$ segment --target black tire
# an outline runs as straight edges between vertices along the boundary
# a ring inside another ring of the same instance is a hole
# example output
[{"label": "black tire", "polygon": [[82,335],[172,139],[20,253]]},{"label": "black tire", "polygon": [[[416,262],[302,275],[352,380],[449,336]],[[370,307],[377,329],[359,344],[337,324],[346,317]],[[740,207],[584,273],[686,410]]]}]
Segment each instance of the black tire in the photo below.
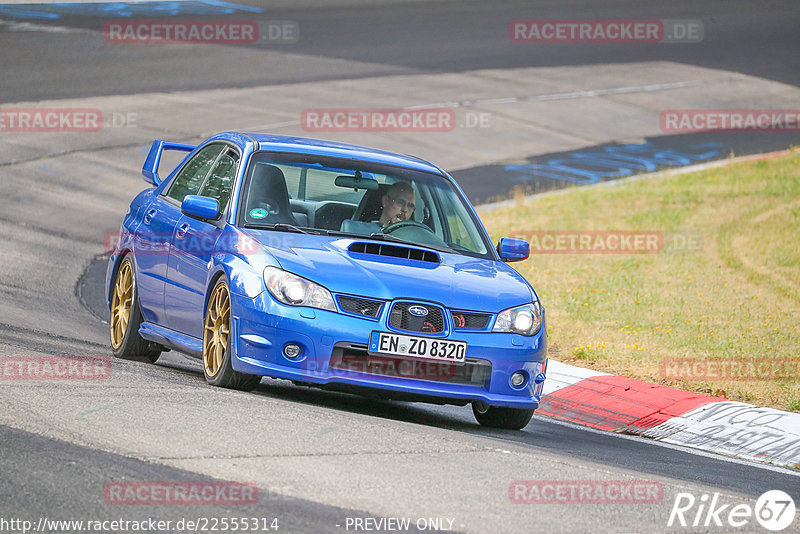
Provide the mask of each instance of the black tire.
[{"label": "black tire", "polygon": [[[252,391],[259,383],[262,376],[238,372],[232,368],[231,359],[230,311],[230,296],[226,279],[222,276],[214,286],[209,299],[204,316],[203,359],[203,365],[204,373],[207,383],[214,386],[243,391]],[[220,307],[220,292],[227,301],[227,317]],[[224,342],[218,338],[222,335],[226,336]],[[224,343],[224,350],[220,349]],[[217,351],[221,351],[220,355]]]},{"label": "black tire", "polygon": [[535,411],[534,409],[524,409],[490,406],[482,402],[472,402],[473,414],[480,425],[495,428],[519,430],[523,429],[530,421]]},{"label": "black tire", "polygon": [[109,329],[112,352],[113,356],[127,360],[155,363],[160,356],[162,350],[158,346],[142,338],[138,332],[143,320],[138,298],[135,267],[131,258],[128,254],[121,262],[114,279],[114,292],[112,296],[111,314],[109,320]]}]

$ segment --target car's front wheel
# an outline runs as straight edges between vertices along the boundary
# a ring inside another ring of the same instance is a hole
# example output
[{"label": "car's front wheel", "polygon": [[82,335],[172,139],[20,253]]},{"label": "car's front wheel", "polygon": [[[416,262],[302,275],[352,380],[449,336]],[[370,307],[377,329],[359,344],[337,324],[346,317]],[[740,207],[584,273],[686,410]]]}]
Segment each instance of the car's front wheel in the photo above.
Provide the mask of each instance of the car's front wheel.
[{"label": "car's front wheel", "polygon": [[472,407],[474,415],[479,424],[487,427],[519,430],[525,427],[530,421],[535,411],[532,409],[525,409],[491,406],[483,402],[473,402]]},{"label": "car's front wheel", "polygon": [[142,315],[139,305],[134,263],[130,256],[126,256],[122,261],[116,275],[111,305],[109,325],[112,350],[113,356],[124,359],[149,362],[153,363],[159,358],[161,351],[154,348],[154,345],[140,336],[139,331],[142,321]]},{"label": "car's front wheel", "polygon": [[260,383],[261,376],[242,373],[234,370],[232,366],[231,339],[230,331],[231,317],[231,299],[226,279],[222,277],[215,285],[208,302],[205,317],[205,321],[203,345],[203,363],[205,378],[209,385],[245,391],[253,390]]}]

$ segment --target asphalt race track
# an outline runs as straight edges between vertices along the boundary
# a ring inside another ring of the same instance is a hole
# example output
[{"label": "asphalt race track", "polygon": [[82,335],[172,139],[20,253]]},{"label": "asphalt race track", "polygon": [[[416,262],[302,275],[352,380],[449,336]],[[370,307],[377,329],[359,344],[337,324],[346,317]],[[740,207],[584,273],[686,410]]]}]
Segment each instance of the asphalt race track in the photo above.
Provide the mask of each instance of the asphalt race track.
[{"label": "asphalt race track", "polygon": [[[800,85],[800,59],[790,52],[797,48],[795,7],[790,0],[759,5],[739,0],[653,2],[615,1],[601,7],[591,2],[523,1],[483,2],[409,1],[375,3],[355,1],[260,2],[249,0],[236,3],[260,7],[260,14],[241,9],[234,14],[256,19],[297,21],[302,35],[294,45],[264,44],[240,50],[188,48],[166,54],[164,48],[130,47],[98,50],[98,44],[83,29],[101,30],[108,17],[79,16],[75,10],[62,10],[57,19],[48,20],[23,14],[32,10],[4,10],[7,23],[53,24],[76,31],[41,39],[39,35],[4,35],[0,69],[4,73],[3,102],[201,88],[235,87],[424,72],[454,72],[476,69],[671,61],[733,71],[795,85]],[[541,48],[521,47],[507,40],[508,23],[514,19],[701,19],[706,31],[701,55],[691,46],[647,44],[633,47],[622,44],[579,46],[572,44],[548,44]],[[194,19],[213,19],[213,12],[186,9],[181,12]],[[131,13],[131,19],[148,19],[147,10]],[[70,40],[70,47],[53,47],[65,38]],[[212,77],[204,67],[211,64],[216,68]],[[309,68],[297,68],[297,63],[306,63]]]},{"label": "asphalt race track", "polygon": [[[658,130],[658,113],[667,107],[800,109],[800,4],[794,1],[556,2],[342,1],[262,3],[247,0],[225,4],[233,13],[218,13],[220,2],[169,2],[169,12],[151,10],[158,4],[0,5],[0,113],[10,108],[88,108],[104,110],[104,129],[93,132],[0,132],[0,356],[110,357],[106,310],[103,306],[104,250],[135,193],[146,187],[139,174],[146,149],[154,138],[196,142],[217,130],[252,129],[331,138],[421,155],[453,171],[475,203],[502,198],[519,183],[532,192],[602,181],[643,169],[635,166],[611,176],[603,165],[564,168],[575,153],[621,153],[628,145],[682,153],[687,165],[738,154],[781,150],[800,143],[799,134],[672,134]],[[722,503],[753,505],[763,492],[779,488],[800,500],[800,472],[713,456],[638,438],[598,432],[537,416],[523,431],[493,431],[477,426],[469,408],[388,402],[294,386],[287,381],[266,379],[250,394],[206,386],[200,361],[169,351],[154,365],[112,360],[110,378],[90,381],[0,381],[0,532],[23,531],[4,521],[77,520],[171,520],[169,531],[203,531],[185,524],[205,518],[259,518],[259,530],[284,532],[413,531],[500,532],[764,532],[755,522],[744,529],[666,526],[677,494],[718,495]],[[103,25],[128,8],[129,20],[233,18],[292,22],[300,30],[293,42],[238,45],[110,44],[103,39]],[[659,19],[703,21],[702,42],[665,44],[520,44],[509,41],[509,21],[531,19]],[[298,110],[328,107],[400,107],[451,103],[460,122],[487,116],[490,123],[484,131],[461,124],[450,133],[320,133],[302,129]],[[512,483],[522,481],[646,481],[660,483],[663,496],[653,504],[516,504],[508,493]],[[257,486],[257,500],[246,504],[120,506],[107,502],[107,485],[124,481],[192,483],[240,482]],[[409,518],[409,529],[371,528],[391,518]],[[39,531],[80,532],[85,528],[50,526]]]}]

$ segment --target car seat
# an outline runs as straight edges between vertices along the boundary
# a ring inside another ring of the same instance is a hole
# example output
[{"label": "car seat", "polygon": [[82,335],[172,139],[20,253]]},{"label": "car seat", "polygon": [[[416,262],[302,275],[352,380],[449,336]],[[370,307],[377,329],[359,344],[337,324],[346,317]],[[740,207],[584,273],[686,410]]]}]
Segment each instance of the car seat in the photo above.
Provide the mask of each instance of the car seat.
[{"label": "car seat", "polygon": [[[281,169],[273,165],[265,164],[256,164],[253,171],[250,181],[246,206],[245,221],[272,224],[279,223],[297,225],[298,223],[292,213],[285,178]],[[251,212],[259,207],[267,212],[267,217],[252,217]]]}]

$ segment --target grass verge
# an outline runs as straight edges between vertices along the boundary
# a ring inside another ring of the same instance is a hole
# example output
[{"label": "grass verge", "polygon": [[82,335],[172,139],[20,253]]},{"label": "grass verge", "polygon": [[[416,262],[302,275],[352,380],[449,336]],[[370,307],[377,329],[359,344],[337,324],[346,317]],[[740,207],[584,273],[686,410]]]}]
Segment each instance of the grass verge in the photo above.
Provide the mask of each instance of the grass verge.
[{"label": "grass verge", "polygon": [[[501,236],[520,236],[532,241],[531,258],[514,266],[532,283],[547,311],[550,356],[558,360],[611,373],[789,411],[800,411],[800,150],[784,157],[740,163],[688,174],[666,175],[611,186],[575,188],[563,193],[527,199],[480,215],[495,242]],[[644,253],[608,253],[625,235],[641,237],[638,245],[657,244]]]}]

